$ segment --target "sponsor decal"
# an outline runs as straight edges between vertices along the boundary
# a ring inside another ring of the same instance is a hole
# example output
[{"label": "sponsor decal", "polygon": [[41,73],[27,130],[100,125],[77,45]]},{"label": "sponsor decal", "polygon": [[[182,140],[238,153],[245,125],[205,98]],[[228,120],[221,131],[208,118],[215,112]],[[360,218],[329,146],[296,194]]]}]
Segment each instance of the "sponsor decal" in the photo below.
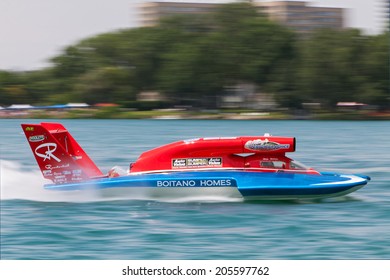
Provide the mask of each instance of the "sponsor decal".
[{"label": "sponsor decal", "polygon": [[62,175],[60,176],[54,176],[54,180],[52,180],[56,183],[63,183],[67,182],[66,176]]},{"label": "sponsor decal", "polygon": [[235,180],[231,179],[193,179],[191,180],[160,180],[156,181],[156,186],[159,187],[236,187],[237,185]]},{"label": "sponsor decal", "polygon": [[194,180],[160,180],[162,181],[157,181],[157,187],[195,187],[196,185],[196,181]]},{"label": "sponsor decal", "polygon": [[46,138],[45,137],[44,135],[33,135],[35,136],[30,136],[29,139],[30,142],[37,142],[42,141]]},{"label": "sponsor decal", "polygon": [[186,159],[174,159],[172,162],[172,167],[176,168],[185,167],[187,166]]},{"label": "sponsor decal", "polygon": [[81,177],[73,177],[72,176],[71,181],[81,181],[84,179]]},{"label": "sponsor decal", "polygon": [[53,176],[52,171],[50,170],[43,170],[42,172],[44,176]]},{"label": "sponsor decal", "polygon": [[207,167],[221,167],[222,165],[222,158],[183,158],[179,159],[173,159],[172,162],[172,167],[175,168],[186,168]]},{"label": "sponsor decal", "polygon": [[64,164],[55,166],[49,165],[51,164],[45,165],[45,169],[50,170],[54,170],[64,168],[68,168],[70,166],[69,162],[68,164]]},{"label": "sponsor decal", "polygon": [[57,144],[55,143],[46,143],[39,145],[35,150],[35,155],[39,157],[43,158],[43,161],[46,161],[46,159],[51,160],[52,158],[58,162],[62,162],[61,161],[58,157],[53,154],[56,150],[57,148]]},{"label": "sponsor decal", "polygon": [[258,139],[254,140],[251,140],[246,142],[244,147],[249,150],[258,151],[272,151],[282,149],[288,149],[290,146],[290,144],[281,144],[276,142],[270,141],[267,139],[264,140]]},{"label": "sponsor decal", "polygon": [[217,166],[222,166],[222,158],[209,158],[208,161],[208,165]]},{"label": "sponsor decal", "polygon": [[26,126],[25,131],[34,131],[34,127],[27,127]]},{"label": "sponsor decal", "polygon": [[209,165],[206,163],[208,162],[206,158],[188,158],[187,161],[187,166],[190,167],[194,167],[205,166]]}]

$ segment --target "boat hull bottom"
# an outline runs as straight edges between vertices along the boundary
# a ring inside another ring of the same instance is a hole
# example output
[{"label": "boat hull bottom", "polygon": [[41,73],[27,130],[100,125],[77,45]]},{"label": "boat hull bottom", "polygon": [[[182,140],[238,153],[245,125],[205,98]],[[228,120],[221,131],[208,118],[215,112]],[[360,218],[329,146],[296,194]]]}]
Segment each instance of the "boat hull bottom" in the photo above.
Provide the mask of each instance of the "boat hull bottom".
[{"label": "boat hull bottom", "polygon": [[293,200],[318,200],[347,195],[363,187],[364,184],[349,188],[346,190],[339,192],[323,194],[296,194],[274,195],[257,195],[243,196],[237,188],[229,187],[224,187],[194,188],[190,187],[186,188],[175,187],[169,188],[152,188],[148,187],[126,188],[121,187],[115,188],[92,188],[79,190],[65,191],[68,193],[82,192],[84,197],[89,194],[91,198],[99,200],[157,200],[169,202],[194,201],[260,201]]},{"label": "boat hull bottom", "polygon": [[[184,188],[177,187],[167,188],[155,188],[145,187],[127,188],[120,187],[116,188],[96,189],[88,191],[94,192],[94,196],[104,200],[104,199],[113,200],[150,200],[173,201],[171,202],[180,201],[243,201],[243,197],[237,188],[227,187],[191,188],[192,187]],[[83,190],[78,190],[82,192]]]},{"label": "boat hull bottom", "polygon": [[247,201],[253,201],[264,200],[262,201],[269,200],[267,201],[276,200],[320,200],[330,198],[338,197],[347,195],[358,190],[364,186],[366,184],[361,184],[363,185],[358,185],[350,188],[346,190],[339,192],[324,194],[298,194],[290,195],[292,194],[284,195],[260,195],[246,196],[242,198]]}]

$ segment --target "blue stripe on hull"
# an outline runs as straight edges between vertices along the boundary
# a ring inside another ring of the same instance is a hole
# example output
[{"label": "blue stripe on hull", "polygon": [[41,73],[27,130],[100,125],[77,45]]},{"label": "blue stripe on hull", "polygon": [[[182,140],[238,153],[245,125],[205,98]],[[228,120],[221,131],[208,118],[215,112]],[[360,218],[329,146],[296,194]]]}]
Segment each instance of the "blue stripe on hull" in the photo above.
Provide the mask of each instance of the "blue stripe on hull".
[{"label": "blue stripe on hull", "polygon": [[[352,188],[356,187],[356,185],[348,186],[328,187],[321,187],[305,186],[297,188],[291,187],[277,187],[245,188],[239,188],[239,190],[244,197],[251,196],[299,196],[323,195],[327,195],[335,193],[340,193],[345,192]],[[364,185],[366,184],[361,184]]]}]

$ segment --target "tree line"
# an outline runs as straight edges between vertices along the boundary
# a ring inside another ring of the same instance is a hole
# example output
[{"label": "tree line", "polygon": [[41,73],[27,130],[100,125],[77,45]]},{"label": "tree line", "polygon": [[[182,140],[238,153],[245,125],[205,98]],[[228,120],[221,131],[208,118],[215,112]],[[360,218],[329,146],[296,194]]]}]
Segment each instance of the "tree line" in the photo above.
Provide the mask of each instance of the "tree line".
[{"label": "tree line", "polygon": [[226,88],[242,83],[255,84],[259,91],[271,93],[281,107],[300,108],[303,103],[313,102],[320,103],[327,108],[333,108],[336,103],[342,101],[356,101],[389,109],[389,32],[373,36],[363,35],[358,29],[332,30],[316,30],[308,36],[302,36],[256,12],[250,3],[232,3],[223,5],[213,14],[163,18],[157,26],[121,30],[85,39],[64,49],[61,54],[51,59],[51,66],[40,70],[24,72],[0,71],[0,105],[23,103],[46,105],[72,102],[101,103],[115,103],[125,107],[137,107],[137,94],[146,91],[158,91],[166,97],[166,105],[187,105],[206,108],[216,108],[218,99],[226,94]]}]

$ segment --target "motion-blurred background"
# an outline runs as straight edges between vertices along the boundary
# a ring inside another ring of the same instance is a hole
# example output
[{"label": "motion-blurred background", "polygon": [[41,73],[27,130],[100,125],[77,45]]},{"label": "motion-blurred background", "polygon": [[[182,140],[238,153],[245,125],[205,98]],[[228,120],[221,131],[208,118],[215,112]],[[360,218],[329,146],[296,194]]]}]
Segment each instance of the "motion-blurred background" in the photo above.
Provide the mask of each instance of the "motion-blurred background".
[{"label": "motion-blurred background", "polygon": [[[364,1],[209,1],[106,1],[99,4],[85,0],[78,7],[74,1],[53,10],[54,4],[45,0],[35,4],[5,0],[1,5],[3,17],[0,29],[1,48],[0,83],[0,117],[82,117],[121,118],[162,116],[170,112],[171,117],[220,117],[265,118],[390,118],[389,45],[389,1],[371,1],[372,11],[367,10],[368,21],[361,20],[360,24],[367,25],[360,28],[351,20],[364,10]],[[111,25],[114,29],[84,37],[70,44],[57,46],[60,50],[54,55],[47,51],[46,62],[38,66],[26,58],[15,67],[10,57],[20,57],[31,48],[36,48],[43,34],[53,34],[52,42],[61,42],[61,36],[69,36],[67,28],[85,30],[92,26],[95,18],[100,17],[100,31]],[[42,25],[31,33],[27,27],[36,22]],[[26,26],[26,32],[19,37],[20,26]],[[21,12],[17,18],[8,10]],[[124,15],[128,17],[123,23],[118,19]],[[29,7],[32,12],[26,17]]]}]

